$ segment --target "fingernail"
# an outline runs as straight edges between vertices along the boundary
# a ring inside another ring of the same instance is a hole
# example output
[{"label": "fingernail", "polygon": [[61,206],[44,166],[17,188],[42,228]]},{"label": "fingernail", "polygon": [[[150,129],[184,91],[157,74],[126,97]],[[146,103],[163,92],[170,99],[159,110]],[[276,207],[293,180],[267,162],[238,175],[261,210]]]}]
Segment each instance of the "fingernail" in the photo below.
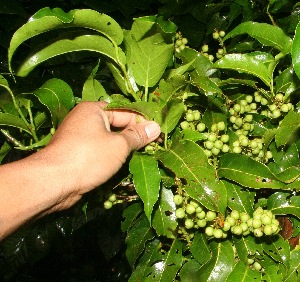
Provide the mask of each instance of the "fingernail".
[{"label": "fingernail", "polygon": [[145,130],[146,134],[149,139],[153,139],[151,138],[156,137],[160,134],[161,130],[159,125],[155,122],[152,122],[147,125],[146,124]]}]

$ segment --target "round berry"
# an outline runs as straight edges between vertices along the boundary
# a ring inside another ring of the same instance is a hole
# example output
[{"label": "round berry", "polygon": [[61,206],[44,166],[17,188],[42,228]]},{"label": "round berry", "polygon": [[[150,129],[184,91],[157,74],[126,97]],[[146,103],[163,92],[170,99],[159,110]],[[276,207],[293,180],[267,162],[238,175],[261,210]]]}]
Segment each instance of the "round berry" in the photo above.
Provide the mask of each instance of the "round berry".
[{"label": "round berry", "polygon": [[236,210],[232,210],[231,214],[229,215],[233,218],[236,219],[236,220],[240,218],[240,213]]},{"label": "round berry", "polygon": [[215,40],[217,40],[219,37],[219,33],[217,31],[212,34],[212,35]]},{"label": "round berry", "polygon": [[194,205],[190,204],[189,203],[186,207],[186,212],[187,214],[191,214],[195,213],[196,209]]},{"label": "round berry", "polygon": [[209,226],[205,228],[205,232],[207,236],[213,236],[214,230],[215,229],[211,226]]},{"label": "round berry", "polygon": [[213,234],[214,237],[217,238],[222,238],[223,237],[223,233],[221,229],[214,229]]},{"label": "round berry", "polygon": [[287,104],[283,104],[280,109],[281,111],[286,113],[287,112],[289,111],[289,106]]},{"label": "round berry", "polygon": [[201,219],[197,220],[197,225],[200,227],[205,227],[206,225],[206,220],[204,219]]},{"label": "round berry", "polygon": [[210,150],[214,147],[214,143],[211,141],[208,141],[204,142],[205,149],[206,147],[209,151]]},{"label": "round berry", "polygon": [[201,123],[198,123],[196,128],[199,132],[203,132],[205,130],[206,126],[205,124],[200,122]]},{"label": "round berry", "polygon": [[218,130],[222,131],[225,130],[225,122],[223,121],[219,122],[218,121],[217,126]]},{"label": "round berry", "polygon": [[261,271],[262,267],[259,262],[254,262],[253,265],[254,269],[259,271],[260,269]]},{"label": "round berry", "polygon": [[206,52],[204,53],[208,52],[209,48],[210,47],[206,44],[202,46],[202,52]]},{"label": "round berry", "polygon": [[206,215],[205,211],[200,211],[202,212],[197,212],[196,214],[197,218],[202,219],[204,219]]},{"label": "round berry", "polygon": [[216,140],[214,144],[214,147],[218,149],[221,149],[223,146],[223,142],[220,140]]},{"label": "round berry", "polygon": [[186,45],[188,42],[187,38],[182,38],[181,42],[182,40],[182,44]]},{"label": "round berry", "polygon": [[206,220],[209,221],[213,221],[216,217],[216,212],[212,211],[208,211],[206,214]]},{"label": "round berry", "polygon": [[254,217],[252,224],[253,228],[256,229],[261,227],[262,223],[260,219],[255,219]]},{"label": "round berry", "polygon": [[108,200],[104,202],[104,207],[105,209],[109,209],[112,208],[112,202]]},{"label": "round berry", "polygon": [[269,236],[267,235],[272,235],[273,233],[272,226],[270,225],[265,225],[263,229],[263,231],[265,234],[265,235]]},{"label": "round berry", "polygon": [[114,202],[115,202],[117,198],[116,199],[116,194],[111,194],[108,199],[109,201]]},{"label": "round berry", "polygon": [[185,212],[183,208],[180,208],[176,210],[175,214],[177,218],[181,218],[180,219],[185,217]]},{"label": "round berry", "polygon": [[190,127],[189,122],[188,121],[184,121],[180,123],[180,125],[183,130],[191,128]]},{"label": "round berry", "polygon": [[224,144],[221,150],[222,150],[223,153],[225,153],[229,152],[230,148],[227,144]]},{"label": "round berry", "polygon": [[226,33],[224,32],[226,31],[221,30],[220,32],[219,30],[219,35],[220,37],[224,37]]},{"label": "round berry", "polygon": [[194,223],[192,219],[189,218],[185,220],[185,227],[188,229],[190,229],[194,227]]},{"label": "round berry", "polygon": [[173,199],[175,204],[177,205],[181,205],[183,201],[183,197],[180,195],[175,195]]},{"label": "round berry", "polygon": [[215,147],[214,146],[211,150],[212,154],[216,156],[220,153],[220,149]]}]

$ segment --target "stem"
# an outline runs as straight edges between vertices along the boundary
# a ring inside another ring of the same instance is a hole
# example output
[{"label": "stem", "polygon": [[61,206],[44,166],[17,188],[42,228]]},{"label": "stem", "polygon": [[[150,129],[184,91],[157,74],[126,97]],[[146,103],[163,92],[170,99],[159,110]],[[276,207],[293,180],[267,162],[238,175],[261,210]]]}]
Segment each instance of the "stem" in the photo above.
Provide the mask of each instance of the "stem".
[{"label": "stem", "polygon": [[1,133],[6,137],[8,141],[15,145],[17,147],[23,150],[26,150],[26,146],[24,146],[21,142],[17,140],[12,136],[9,133],[9,132],[3,129],[0,129]]},{"label": "stem", "polygon": [[268,4],[267,9],[267,14],[271,21],[272,25],[277,26],[277,25],[274,19],[270,13],[269,11],[270,5],[271,4]]},{"label": "stem", "polygon": [[27,108],[29,116],[30,122],[30,130],[35,141],[36,142],[40,141],[39,140],[37,137],[36,132],[36,130],[33,117],[30,105],[31,101],[29,100],[28,99],[28,104],[26,108]]}]

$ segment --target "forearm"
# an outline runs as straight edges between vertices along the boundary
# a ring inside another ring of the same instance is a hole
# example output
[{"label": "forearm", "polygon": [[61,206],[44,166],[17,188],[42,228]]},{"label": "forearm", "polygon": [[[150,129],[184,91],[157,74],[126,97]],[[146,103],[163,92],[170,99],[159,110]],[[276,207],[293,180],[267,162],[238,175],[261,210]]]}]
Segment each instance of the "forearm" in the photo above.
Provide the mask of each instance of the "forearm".
[{"label": "forearm", "polygon": [[70,168],[57,163],[43,150],[25,159],[12,163],[0,166],[0,197],[1,201],[0,206],[0,240],[15,230],[23,224],[32,219],[54,211],[64,197],[68,196],[63,194],[68,192],[68,188],[72,184],[72,179],[68,178]]}]

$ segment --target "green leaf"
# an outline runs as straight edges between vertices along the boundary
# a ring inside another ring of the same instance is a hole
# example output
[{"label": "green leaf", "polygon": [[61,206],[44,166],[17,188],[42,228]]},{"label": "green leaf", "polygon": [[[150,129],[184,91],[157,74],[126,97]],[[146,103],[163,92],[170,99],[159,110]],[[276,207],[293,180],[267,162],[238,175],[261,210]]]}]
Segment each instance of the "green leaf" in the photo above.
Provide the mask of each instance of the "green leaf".
[{"label": "green leaf", "polygon": [[225,180],[224,182],[223,182],[225,186],[227,191],[228,203],[228,207],[232,210],[237,210],[240,212],[245,212],[249,214],[250,215],[252,215],[253,211],[254,197],[255,193],[246,190],[240,186],[233,183]]},{"label": "green leaf", "polygon": [[[8,61],[11,70],[11,62],[13,55],[18,47],[27,40],[42,33],[52,30],[62,28],[74,28],[74,27],[91,29],[101,33],[110,39],[114,44],[119,45],[123,40],[123,31],[116,21],[107,15],[88,9],[74,10],[66,14],[62,17],[57,8],[51,11],[42,9],[45,13],[41,18],[41,14],[36,14],[36,16],[32,18],[24,25],[15,32],[11,40],[8,55]],[[74,21],[70,21],[72,17]]]},{"label": "green leaf", "polygon": [[[173,45],[166,43],[161,33],[157,32],[155,24],[151,23],[149,29],[149,23],[144,21],[135,21],[132,27],[132,31],[125,32],[125,45],[127,52],[128,64],[129,72],[133,74],[134,79],[137,84],[146,88],[155,86],[156,84],[162,76],[172,56],[173,50]],[[144,34],[145,29],[149,31],[149,35]]]},{"label": "green leaf", "polygon": [[156,115],[155,121],[160,124],[161,128],[161,131],[166,134],[168,134],[175,128],[179,121],[185,111],[185,106],[181,99],[177,98],[179,99],[173,99],[168,102],[157,116]]},{"label": "green leaf", "polygon": [[103,100],[108,102],[112,102],[110,97],[106,92],[104,88],[101,83],[97,80],[95,78],[99,65],[98,63],[97,65],[93,70],[91,74],[85,82],[83,86],[82,97],[81,101],[94,101]]},{"label": "green leaf", "polygon": [[180,240],[176,239],[175,239],[170,247],[169,251],[165,254],[163,260],[161,261],[157,261],[157,262],[153,264],[153,269],[152,273],[143,281],[153,281],[170,282],[174,281],[177,273],[180,268],[181,268],[183,259],[182,256],[182,244]]},{"label": "green leaf", "polygon": [[174,172],[178,178],[186,179],[185,192],[191,197],[197,200],[202,204],[209,209],[219,211],[224,214],[227,202],[226,197],[226,190],[223,183],[216,179],[214,168],[208,164],[207,158],[202,148],[193,142],[185,139],[184,141],[174,142],[169,150],[163,151],[158,154],[158,158],[163,164],[165,166]]},{"label": "green leaf", "polygon": [[0,111],[0,125],[13,127],[18,128],[25,131],[26,132],[30,133],[30,131],[27,126],[25,122],[20,118],[14,115],[7,113],[1,113]]},{"label": "green leaf", "polygon": [[231,153],[220,156],[218,173],[219,177],[224,177],[230,180],[232,180],[246,187],[253,188],[267,188],[278,189],[283,187],[285,185],[281,182],[275,177],[272,173],[267,166],[250,158],[250,157],[243,155]]},{"label": "green leaf", "polygon": [[152,273],[153,269],[153,264],[157,262],[161,262],[163,261],[163,257],[161,251],[161,245],[159,240],[155,239],[155,240],[148,242],[144,251],[144,252],[140,258],[138,264],[132,273],[128,281],[131,282],[142,281],[146,281],[147,277]]},{"label": "green leaf", "polygon": [[160,192],[160,198],[157,207],[154,211],[152,224],[158,236],[164,236],[168,238],[174,238],[175,236],[174,232],[178,224],[177,221],[175,214],[176,208],[175,204],[173,200],[173,195],[172,191],[163,187]]},{"label": "green leaf", "polygon": [[299,247],[296,247],[295,249],[290,252],[290,267],[288,272],[283,281],[286,282],[292,282],[299,281],[300,277],[299,273],[300,271],[300,251]]},{"label": "green leaf", "polygon": [[295,32],[295,34],[292,45],[292,51],[291,51],[293,67],[298,78],[300,78],[300,25],[298,22]]},{"label": "green leaf", "polygon": [[196,274],[198,277],[198,281],[216,282],[225,281],[228,276],[232,271],[236,263],[235,261],[233,248],[231,243],[227,240],[222,242],[216,243],[218,242],[213,242],[209,245],[211,245],[211,251],[212,255],[211,259],[198,270]]},{"label": "green leaf", "polygon": [[129,164],[129,168],[130,172],[133,176],[133,180],[135,188],[138,194],[141,198],[144,204],[144,210],[147,217],[151,224],[151,217],[154,205],[157,201],[159,196],[161,176],[158,168],[158,164],[156,160],[152,156],[135,153],[132,157]]},{"label": "green leaf", "polygon": [[47,16],[53,16],[57,18],[61,21],[65,23],[69,23],[73,21],[73,11],[66,13],[60,8],[56,8],[50,9],[49,7],[45,7],[35,13],[29,20],[29,21],[33,21]]},{"label": "green leaf", "polygon": [[63,81],[59,79],[54,78],[47,81],[38,89],[32,93],[38,98],[41,103],[47,107],[50,112],[52,120],[53,127],[57,127],[61,123],[64,118],[75,105],[75,101],[72,90],[68,84]]},{"label": "green leaf", "polygon": [[229,275],[225,281],[228,282],[235,282],[237,281],[242,282],[246,282],[261,281],[261,273],[251,268],[245,263],[241,261],[238,261],[236,265],[234,266],[233,270]]},{"label": "green leaf", "polygon": [[[31,54],[21,65],[18,70],[16,74],[19,76],[23,77],[27,75],[36,67],[40,64],[51,58],[64,54],[72,52],[85,51],[89,51],[99,53],[108,57],[117,63],[119,63],[119,57],[117,57],[115,48],[111,41],[110,41],[104,37],[97,35],[81,35],[71,39],[58,39],[54,42],[50,43],[41,49]],[[121,53],[120,48],[118,53]]]},{"label": "green leaf", "polygon": [[300,85],[299,80],[295,73],[295,70],[291,67],[286,69],[282,72],[274,79],[275,83],[275,92],[278,93],[285,93],[285,97],[289,97],[291,94],[292,93],[298,89],[299,89]]},{"label": "green leaf", "polygon": [[195,232],[195,235],[191,244],[189,248],[193,256],[200,264],[204,264],[208,262],[211,258],[211,251],[207,241],[206,237],[203,233],[197,232]]},{"label": "green leaf", "polygon": [[152,228],[150,227],[149,222],[145,214],[142,214],[135,222],[134,224],[128,232],[126,239],[127,248],[126,251],[126,256],[130,266],[133,268],[136,261],[143,251],[145,247],[146,242],[154,238],[155,234]]},{"label": "green leaf", "polygon": [[1,163],[7,154],[12,148],[10,144],[9,143],[5,141],[2,145],[0,149],[0,163]]},{"label": "green leaf", "polygon": [[262,45],[273,47],[281,51],[284,55],[290,52],[292,41],[290,37],[286,35],[280,27],[272,25],[266,23],[248,22],[244,22],[239,25],[230,32],[224,37],[224,41],[235,36],[243,34],[247,34],[259,41]]},{"label": "green leaf", "polygon": [[258,251],[258,253],[262,253],[264,251],[260,242],[256,240],[254,236],[243,236],[241,237],[233,237],[233,241],[236,248],[237,253],[240,260],[245,261],[247,260],[248,256],[254,256]]},{"label": "green leaf", "polygon": [[281,123],[280,123],[276,133],[275,138],[276,144],[278,147],[284,145],[289,142],[291,142],[295,139],[295,135],[298,130],[300,127],[300,113],[295,113],[297,112],[290,111],[284,118]]},{"label": "green leaf", "polygon": [[194,78],[192,82],[190,83],[193,85],[204,91],[207,95],[211,95],[213,93],[222,93],[222,91],[215,82],[212,81],[209,77],[205,76],[197,76],[199,77]]},{"label": "green leaf", "polygon": [[125,208],[123,215],[124,220],[121,223],[121,230],[124,232],[128,232],[128,231],[134,224],[139,215],[143,212],[143,206],[141,202],[137,202],[135,203],[134,203]]},{"label": "green leaf", "polygon": [[199,282],[198,276],[197,272],[201,266],[202,265],[198,263],[196,259],[190,259],[184,264],[179,274],[180,280],[180,281],[185,282]]},{"label": "green leaf", "polygon": [[270,86],[271,80],[270,74],[268,68],[262,62],[247,54],[241,54],[237,53],[235,54],[227,54],[220,59],[215,63],[214,63],[213,67],[223,69],[230,69],[238,71],[238,72],[247,73],[255,76],[262,80],[267,86]]},{"label": "green leaf", "polygon": [[268,200],[267,208],[272,211],[273,214],[282,215],[290,214],[294,215],[300,219],[300,196],[295,196],[290,193],[286,192],[276,192],[269,197]]},{"label": "green leaf", "polygon": [[290,246],[288,241],[283,239],[281,235],[276,235],[274,236],[266,236],[266,237],[262,243],[262,246],[265,253],[266,253],[272,258],[276,261],[285,265],[288,270],[290,266]]}]

